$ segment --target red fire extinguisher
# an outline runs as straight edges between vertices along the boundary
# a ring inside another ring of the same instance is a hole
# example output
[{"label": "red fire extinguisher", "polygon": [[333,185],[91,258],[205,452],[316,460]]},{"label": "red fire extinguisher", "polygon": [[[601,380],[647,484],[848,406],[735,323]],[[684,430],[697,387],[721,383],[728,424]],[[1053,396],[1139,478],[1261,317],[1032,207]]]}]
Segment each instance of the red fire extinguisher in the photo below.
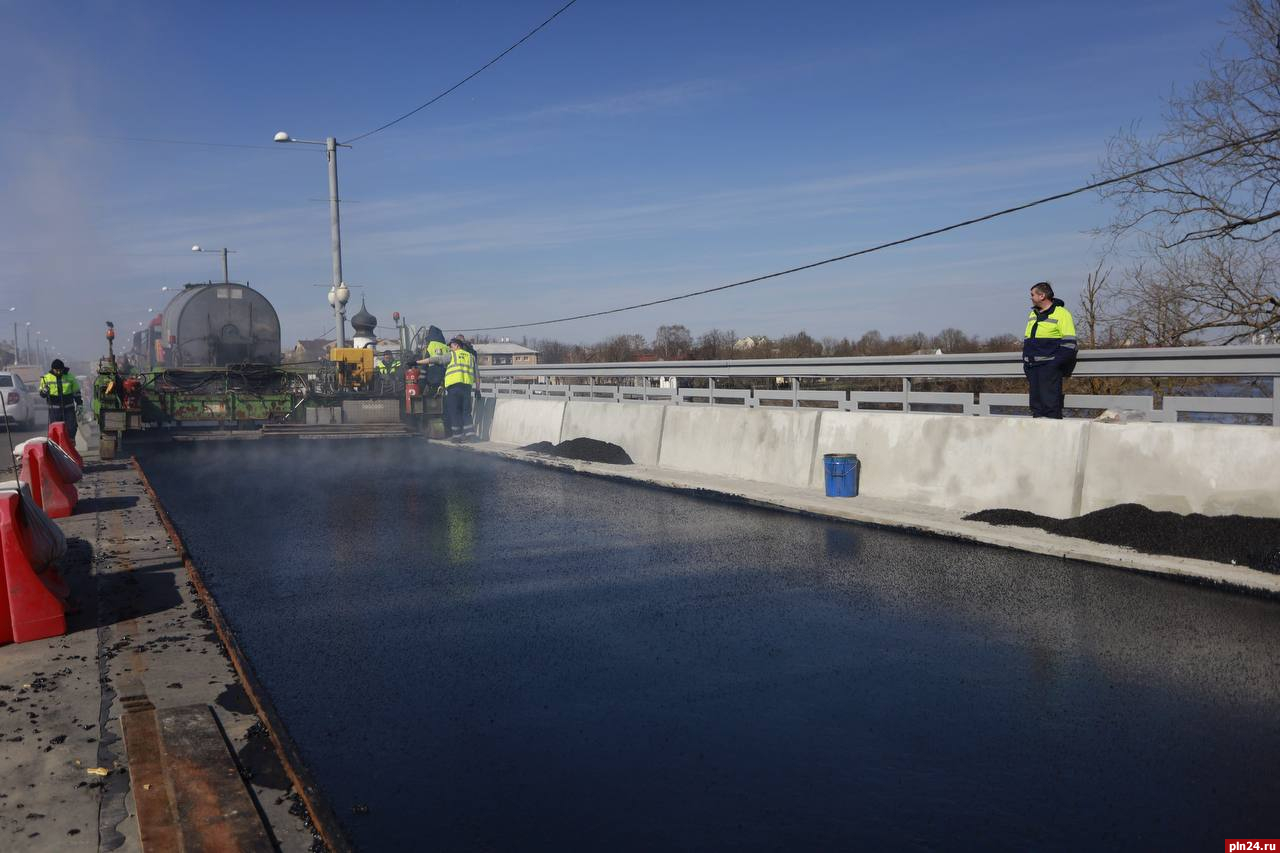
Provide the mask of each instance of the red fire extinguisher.
[{"label": "red fire extinguisher", "polygon": [[416,398],[420,396],[418,385],[420,370],[416,365],[407,369],[405,373],[405,404],[406,412],[412,411],[412,401]]}]

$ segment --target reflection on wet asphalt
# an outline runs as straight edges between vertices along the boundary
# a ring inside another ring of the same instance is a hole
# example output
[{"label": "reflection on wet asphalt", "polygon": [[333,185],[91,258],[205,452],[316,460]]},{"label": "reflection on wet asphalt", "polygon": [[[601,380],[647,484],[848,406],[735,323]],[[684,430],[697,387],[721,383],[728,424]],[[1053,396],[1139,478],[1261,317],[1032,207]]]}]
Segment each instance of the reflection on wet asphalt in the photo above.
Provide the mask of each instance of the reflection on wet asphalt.
[{"label": "reflection on wet asphalt", "polygon": [[361,849],[632,850],[924,848],[1076,849],[1138,844],[1144,849],[1213,849],[1227,837],[1274,837],[1280,790],[1280,603],[1019,553],[808,519],[404,442],[303,441],[189,445],[157,453],[142,462],[312,770]]}]

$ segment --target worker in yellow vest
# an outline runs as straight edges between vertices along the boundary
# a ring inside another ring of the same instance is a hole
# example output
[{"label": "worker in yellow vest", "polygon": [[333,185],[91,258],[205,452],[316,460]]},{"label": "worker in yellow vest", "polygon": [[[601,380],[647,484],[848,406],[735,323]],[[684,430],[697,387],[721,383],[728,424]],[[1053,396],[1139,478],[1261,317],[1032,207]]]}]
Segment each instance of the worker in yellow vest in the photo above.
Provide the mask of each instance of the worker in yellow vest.
[{"label": "worker in yellow vest", "polygon": [[[450,351],[442,332],[438,327],[431,325],[428,330],[424,356],[425,361],[418,362],[427,366],[424,370],[425,392],[427,396],[434,396],[442,391],[445,372],[445,367],[450,359]],[[432,359],[438,356],[444,356],[443,360],[438,359],[432,364]]]},{"label": "worker in yellow vest", "polygon": [[401,365],[399,359],[395,358],[391,352],[384,352],[375,366],[378,372],[384,376],[393,376],[398,373]]},{"label": "worker in yellow vest", "polygon": [[1078,351],[1077,335],[1073,318],[1061,299],[1055,297],[1051,283],[1039,282],[1030,289],[1032,308],[1026,324],[1023,347],[1024,372],[1029,382],[1029,405],[1034,418],[1062,419],[1064,403],[1063,379],[1071,375],[1075,367]]},{"label": "worker in yellow vest", "polygon": [[447,434],[453,441],[463,441],[475,436],[472,420],[472,397],[477,381],[475,356],[467,349],[464,339],[456,335],[449,343],[449,354],[431,356],[424,361],[434,364],[445,364],[444,386],[445,390],[445,425]]},{"label": "worker in yellow vest", "polygon": [[77,429],[77,408],[83,405],[81,390],[75,377],[70,375],[68,369],[61,359],[54,359],[51,364],[50,371],[41,378],[39,385],[39,395],[47,401],[49,408],[49,423],[60,422],[65,423],[68,436],[74,443]]}]

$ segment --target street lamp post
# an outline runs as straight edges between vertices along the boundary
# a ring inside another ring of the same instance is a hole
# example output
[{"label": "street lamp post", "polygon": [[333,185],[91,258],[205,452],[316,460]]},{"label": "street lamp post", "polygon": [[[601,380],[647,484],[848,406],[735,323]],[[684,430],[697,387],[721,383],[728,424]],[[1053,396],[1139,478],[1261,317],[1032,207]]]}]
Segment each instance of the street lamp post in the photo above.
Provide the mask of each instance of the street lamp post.
[{"label": "street lamp post", "polygon": [[224,276],[224,284],[229,284],[228,253],[236,253],[228,248],[214,249],[205,249],[198,245],[192,245],[191,250],[198,253],[220,253],[222,257],[222,265]]},{"label": "street lamp post", "polygon": [[335,347],[345,347],[345,334],[342,307],[347,300],[339,297],[347,289],[343,281],[341,253],[340,220],[337,168],[337,148],[351,146],[336,142],[335,137],[328,137],[324,142],[294,139],[287,132],[281,131],[275,134],[274,141],[280,143],[293,143],[317,145],[324,145],[327,154],[330,198],[332,260],[332,285],[330,301],[334,308],[336,334]]}]

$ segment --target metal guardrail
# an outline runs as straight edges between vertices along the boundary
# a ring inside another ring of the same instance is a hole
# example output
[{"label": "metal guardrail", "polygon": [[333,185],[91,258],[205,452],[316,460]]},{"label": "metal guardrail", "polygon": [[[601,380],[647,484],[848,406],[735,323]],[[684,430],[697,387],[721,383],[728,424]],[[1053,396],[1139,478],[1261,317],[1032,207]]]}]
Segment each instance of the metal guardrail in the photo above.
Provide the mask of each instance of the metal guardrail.
[{"label": "metal guardrail", "polygon": [[[480,392],[486,396],[605,400],[683,405],[812,406],[851,411],[917,411],[963,415],[991,415],[993,407],[1018,413],[1028,408],[1026,393],[922,391],[912,389],[912,380],[1024,378],[1019,352],[973,354],[827,358],[561,364],[483,367]],[[1074,376],[1084,378],[1270,378],[1272,396],[1163,396],[1159,408],[1153,395],[1133,394],[1102,395],[1068,394],[1064,403],[1069,410],[1129,409],[1143,413],[1151,421],[1176,422],[1182,413],[1270,418],[1272,426],[1280,426],[1280,346],[1224,346],[1208,347],[1090,350],[1081,352]],[[898,379],[901,391],[827,390],[801,387],[801,380]],[[717,380],[770,379],[773,387],[717,388]],[[707,380],[707,387],[679,387],[679,379]],[[668,380],[667,387],[651,387],[654,379]]]}]

